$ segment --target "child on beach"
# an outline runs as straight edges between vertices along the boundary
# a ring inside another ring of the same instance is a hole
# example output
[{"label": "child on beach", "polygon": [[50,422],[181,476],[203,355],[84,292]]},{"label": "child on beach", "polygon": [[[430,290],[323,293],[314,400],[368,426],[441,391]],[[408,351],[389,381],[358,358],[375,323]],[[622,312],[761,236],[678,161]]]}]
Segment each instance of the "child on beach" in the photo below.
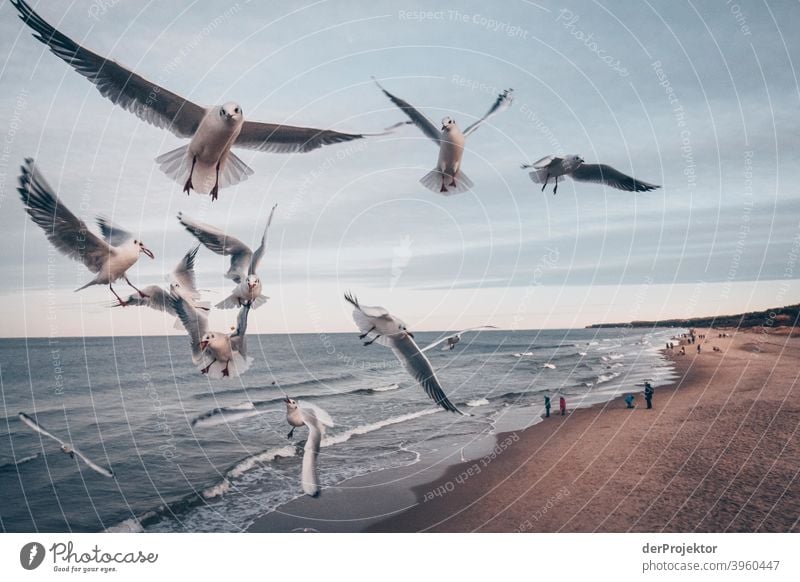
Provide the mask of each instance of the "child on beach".
[{"label": "child on beach", "polygon": [[626,401],[627,408],[631,409],[634,408],[634,403],[633,405],[634,399],[634,395],[630,393],[628,393],[625,398],[625,403]]},{"label": "child on beach", "polygon": [[545,413],[545,417],[548,418],[550,417],[550,413],[551,405],[550,397],[548,395],[544,395]]},{"label": "child on beach", "polygon": [[563,417],[566,413],[566,401],[565,399],[562,395],[559,400],[560,412]]}]

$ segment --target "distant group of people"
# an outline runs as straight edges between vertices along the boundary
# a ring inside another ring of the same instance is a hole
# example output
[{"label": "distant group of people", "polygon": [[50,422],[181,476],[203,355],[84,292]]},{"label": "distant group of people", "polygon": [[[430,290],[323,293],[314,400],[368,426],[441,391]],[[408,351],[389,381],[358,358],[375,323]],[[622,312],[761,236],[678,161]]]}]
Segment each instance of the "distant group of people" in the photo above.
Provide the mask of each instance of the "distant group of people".
[{"label": "distant group of people", "polygon": [[[550,417],[551,404],[551,400],[548,394],[544,394],[545,413],[545,417],[548,418]],[[559,399],[559,407],[561,416],[566,416],[566,401],[563,395]]]}]

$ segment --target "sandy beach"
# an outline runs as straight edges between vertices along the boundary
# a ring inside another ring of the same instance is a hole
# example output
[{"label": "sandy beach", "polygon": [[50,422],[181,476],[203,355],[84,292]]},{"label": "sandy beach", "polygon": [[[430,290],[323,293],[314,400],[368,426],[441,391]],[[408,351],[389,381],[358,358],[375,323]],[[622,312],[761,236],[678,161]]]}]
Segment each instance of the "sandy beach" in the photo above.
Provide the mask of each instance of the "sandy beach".
[{"label": "sandy beach", "polygon": [[[686,356],[667,350],[681,377],[673,385],[656,389],[652,410],[647,410],[642,395],[637,393],[635,410],[627,409],[622,398],[594,407],[552,417],[524,431],[498,435],[495,454],[449,468],[442,477],[414,488],[418,503],[413,508],[367,527],[368,531],[510,532],[519,531],[552,532],[784,532],[800,530],[800,481],[798,477],[800,410],[798,388],[800,339],[778,329],[767,333],[756,330],[695,330],[707,336],[698,355],[695,344],[686,346]],[[732,337],[718,338],[719,331],[727,331]]]}]

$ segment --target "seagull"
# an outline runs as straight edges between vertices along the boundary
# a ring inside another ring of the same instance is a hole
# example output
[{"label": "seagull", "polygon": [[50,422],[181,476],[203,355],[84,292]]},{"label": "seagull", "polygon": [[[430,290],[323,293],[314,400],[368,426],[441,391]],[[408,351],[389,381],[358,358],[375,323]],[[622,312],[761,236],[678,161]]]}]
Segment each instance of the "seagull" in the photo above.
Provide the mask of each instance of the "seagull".
[{"label": "seagull", "polygon": [[233,147],[276,153],[305,153],[324,146],[387,133],[357,134],[245,120],[242,106],[232,101],[219,106],[203,107],[150,81],[119,64],[83,47],[56,29],[42,18],[23,0],[11,0],[21,18],[34,32],[34,37],[49,47],[51,51],[95,85],[102,96],[157,128],[168,130],[179,138],[191,139],[189,143],[155,158],[161,170],[170,178],[183,185],[187,195],[193,190],[216,199],[220,188],[235,185],[253,174],[253,170],[229,150]]},{"label": "seagull", "polygon": [[74,459],[76,455],[88,465],[92,469],[100,474],[110,478],[114,477],[113,472],[109,469],[98,465],[82,453],[70,443],[66,443],[46,430],[31,417],[23,412],[19,412],[18,416],[21,421],[39,434],[43,435],[59,443],[61,452],[68,455]]},{"label": "seagull", "polygon": [[316,463],[321,444],[326,428],[332,428],[334,424],[329,414],[319,407],[305,402],[301,404],[286,395],[284,400],[286,407],[286,419],[292,428],[287,437],[291,439],[296,428],[304,426],[308,427],[309,433],[304,448],[301,477],[303,492],[312,497],[318,497],[320,493]]},{"label": "seagull", "polygon": [[[142,290],[145,296],[143,298],[138,294],[131,294],[126,301],[113,303],[111,307],[128,306],[145,306],[177,316],[170,300],[170,294],[177,294],[196,308],[206,312],[210,311],[210,304],[199,301],[200,294],[196,287],[196,282],[194,268],[194,262],[200,245],[199,244],[187,252],[169,276],[169,289],[156,285],[149,285]],[[184,329],[179,318],[175,325],[176,329]]]},{"label": "seagull", "polygon": [[209,331],[206,311],[196,308],[179,294],[172,294],[170,298],[171,305],[190,337],[193,362],[202,373],[216,379],[224,377],[237,377],[248,371],[253,359],[247,356],[245,336],[250,307],[246,305],[239,309],[236,328],[230,333]]},{"label": "seagull", "polygon": [[563,180],[565,175],[571,176],[574,180],[589,182],[602,183],[617,189],[628,191],[642,192],[651,191],[661,187],[637,180],[620,172],[612,167],[604,164],[586,164],[579,155],[568,155],[561,157],[549,155],[531,164],[522,164],[522,169],[534,168],[529,174],[533,182],[543,184],[542,191],[546,188],[548,182],[551,178],[554,183],[553,194],[557,193],[558,182]]},{"label": "seagull", "polygon": [[503,91],[485,115],[462,132],[454,119],[448,116],[442,119],[441,130],[423,114],[407,102],[390,93],[375,79],[376,84],[391,101],[402,110],[421,131],[439,146],[439,156],[436,168],[424,176],[420,181],[425,186],[432,191],[447,196],[468,191],[473,187],[473,183],[460,169],[466,138],[491,117],[509,108],[513,100],[513,89],[508,89]]},{"label": "seagull", "polygon": [[261,244],[255,252],[239,240],[226,234],[216,227],[195,221],[178,213],[178,221],[207,248],[215,253],[225,256],[231,255],[231,265],[225,276],[238,284],[231,295],[215,306],[221,309],[228,309],[248,305],[255,309],[264,304],[268,298],[262,294],[262,283],[256,272],[259,263],[266,249],[266,236],[276,208],[276,203],[270,214],[261,239]]},{"label": "seagull", "polygon": [[74,291],[79,291],[93,285],[107,285],[120,303],[125,304],[111,284],[122,278],[137,292],[142,299],[147,298],[147,294],[135,287],[128,279],[126,273],[135,264],[142,253],[154,260],[154,254],[142,242],[104,217],[97,217],[97,223],[101,230],[102,238],[91,232],[86,224],[65,207],[39,172],[32,158],[27,158],[21,169],[18,190],[26,210],[34,222],[44,230],[48,239],[61,252],[71,258],[82,262],[97,277]]},{"label": "seagull", "polygon": [[483,326],[468,328],[444,337],[428,345],[421,349],[422,352],[426,352],[443,343],[447,344],[442,347],[442,351],[451,351],[461,340],[461,336],[466,333],[474,331],[479,331],[493,329],[498,329],[494,326],[488,325]]},{"label": "seagull", "polygon": [[353,305],[353,318],[361,333],[358,338],[363,340],[371,334],[375,334],[373,338],[363,343],[365,347],[377,341],[380,344],[391,348],[394,354],[407,371],[435,403],[446,410],[468,416],[451,403],[445,394],[430,362],[416,343],[413,334],[409,332],[406,323],[393,316],[383,307],[373,306],[361,306],[355,296],[348,293],[344,296],[346,301]]}]

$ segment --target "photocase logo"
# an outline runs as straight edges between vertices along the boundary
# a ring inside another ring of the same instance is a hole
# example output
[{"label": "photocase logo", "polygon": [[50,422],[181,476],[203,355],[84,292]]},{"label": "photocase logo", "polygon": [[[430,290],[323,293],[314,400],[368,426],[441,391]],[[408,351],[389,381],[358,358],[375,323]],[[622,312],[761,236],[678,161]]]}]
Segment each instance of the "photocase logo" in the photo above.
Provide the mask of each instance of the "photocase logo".
[{"label": "photocase logo", "polygon": [[23,568],[27,570],[33,570],[40,566],[45,557],[45,549],[43,545],[37,542],[30,542],[23,546],[20,552],[20,562]]},{"label": "photocase logo", "polygon": [[405,235],[400,241],[397,246],[393,247],[393,256],[391,264],[391,272],[390,289],[394,289],[400,278],[405,268],[409,263],[413,254],[411,247],[413,242],[409,235]]}]

